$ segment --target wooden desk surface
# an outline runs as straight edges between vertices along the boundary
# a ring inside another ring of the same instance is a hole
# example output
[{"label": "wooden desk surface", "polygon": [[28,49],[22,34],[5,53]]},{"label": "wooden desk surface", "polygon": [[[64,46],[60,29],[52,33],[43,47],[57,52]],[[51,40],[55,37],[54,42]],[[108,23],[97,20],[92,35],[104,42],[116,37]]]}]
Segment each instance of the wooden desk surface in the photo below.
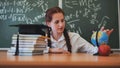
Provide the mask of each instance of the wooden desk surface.
[{"label": "wooden desk surface", "polygon": [[63,67],[67,67],[71,68],[76,67],[80,68],[81,67],[87,68],[87,67],[91,68],[89,67],[104,68],[102,67],[107,68],[105,67],[114,68],[120,68],[120,53],[116,54],[112,54],[109,56],[95,56],[88,54],[81,53],[68,55],[69,54],[46,54],[38,56],[10,56],[6,55],[6,52],[0,52],[0,68],[5,67],[3,68],[7,67],[6,68],[11,66],[11,67],[15,68],[18,67],[22,68],[20,67],[30,67],[28,68],[32,67],[30,68],[37,67],[44,67],[48,68],[47,67],[51,68],[56,67],[60,68]]}]

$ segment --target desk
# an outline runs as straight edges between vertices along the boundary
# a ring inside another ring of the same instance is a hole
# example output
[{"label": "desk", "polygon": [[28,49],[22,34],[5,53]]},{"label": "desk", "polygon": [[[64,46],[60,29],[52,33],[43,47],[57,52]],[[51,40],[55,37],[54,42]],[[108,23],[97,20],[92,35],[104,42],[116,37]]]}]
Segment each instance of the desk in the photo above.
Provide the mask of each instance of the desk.
[{"label": "desk", "polygon": [[38,56],[10,56],[6,55],[6,52],[0,52],[0,68],[8,68],[8,67],[12,68],[10,67],[15,68],[24,68],[22,67],[29,68],[41,68],[39,67],[44,68],[42,67],[47,68],[57,68],[55,67],[60,68],[64,68],[62,67],[66,68],[68,67],[71,68],[81,68],[79,67],[86,68],[120,68],[120,53],[116,54],[112,54],[109,56],[95,56],[88,54],[82,53],[67,55],[69,54],[46,54]]}]

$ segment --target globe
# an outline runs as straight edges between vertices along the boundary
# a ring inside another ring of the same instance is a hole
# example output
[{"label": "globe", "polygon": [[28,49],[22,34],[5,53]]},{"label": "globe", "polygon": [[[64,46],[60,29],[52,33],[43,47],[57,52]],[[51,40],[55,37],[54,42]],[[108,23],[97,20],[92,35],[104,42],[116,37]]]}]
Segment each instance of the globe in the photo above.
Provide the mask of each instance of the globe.
[{"label": "globe", "polygon": [[[103,31],[98,31],[98,33],[97,32],[93,32],[92,36],[91,36],[91,41],[93,45],[95,45],[95,46],[99,46],[104,43],[104,44],[107,44],[108,43],[108,36],[106,32],[103,32]],[[97,36],[96,35],[97,34]],[[97,37],[97,38],[96,37]],[[97,43],[98,43],[98,44]]]}]

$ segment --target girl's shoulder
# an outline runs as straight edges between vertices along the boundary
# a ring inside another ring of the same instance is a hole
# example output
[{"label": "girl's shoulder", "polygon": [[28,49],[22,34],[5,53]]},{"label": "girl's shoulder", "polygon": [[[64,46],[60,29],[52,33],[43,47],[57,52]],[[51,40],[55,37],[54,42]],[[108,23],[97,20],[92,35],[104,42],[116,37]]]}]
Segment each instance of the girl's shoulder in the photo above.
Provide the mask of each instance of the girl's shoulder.
[{"label": "girl's shoulder", "polygon": [[81,36],[77,33],[73,32],[68,32],[69,37],[79,37]]}]

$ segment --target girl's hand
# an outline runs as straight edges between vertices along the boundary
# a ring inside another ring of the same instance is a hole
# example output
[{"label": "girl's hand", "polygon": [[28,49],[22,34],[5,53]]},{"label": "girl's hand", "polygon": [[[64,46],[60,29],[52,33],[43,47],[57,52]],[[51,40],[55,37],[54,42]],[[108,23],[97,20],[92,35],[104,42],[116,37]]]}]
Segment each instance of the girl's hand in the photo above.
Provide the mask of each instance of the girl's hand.
[{"label": "girl's hand", "polygon": [[49,51],[51,53],[61,53],[65,54],[69,54],[71,53],[61,48],[50,48]]},{"label": "girl's hand", "polygon": [[114,29],[109,30],[111,29],[104,29],[104,27],[101,27],[100,31],[106,32],[108,35],[109,37],[110,35],[113,31]]}]

